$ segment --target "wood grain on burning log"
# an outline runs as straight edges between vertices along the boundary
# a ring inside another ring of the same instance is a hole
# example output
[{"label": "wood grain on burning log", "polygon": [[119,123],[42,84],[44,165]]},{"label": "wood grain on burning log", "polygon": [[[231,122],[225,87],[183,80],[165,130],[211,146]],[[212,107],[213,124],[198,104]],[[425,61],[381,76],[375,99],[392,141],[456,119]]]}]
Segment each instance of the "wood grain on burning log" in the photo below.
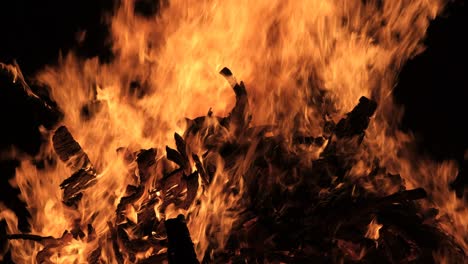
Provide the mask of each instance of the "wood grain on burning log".
[{"label": "wood grain on burning log", "polygon": [[60,186],[64,191],[63,201],[67,206],[76,207],[79,201],[81,200],[84,190],[96,183],[96,179],[97,173],[87,155],[65,126],[60,126],[55,132],[52,139],[53,141],[53,146],[55,151],[59,157],[73,172],[71,176],[63,181]]}]

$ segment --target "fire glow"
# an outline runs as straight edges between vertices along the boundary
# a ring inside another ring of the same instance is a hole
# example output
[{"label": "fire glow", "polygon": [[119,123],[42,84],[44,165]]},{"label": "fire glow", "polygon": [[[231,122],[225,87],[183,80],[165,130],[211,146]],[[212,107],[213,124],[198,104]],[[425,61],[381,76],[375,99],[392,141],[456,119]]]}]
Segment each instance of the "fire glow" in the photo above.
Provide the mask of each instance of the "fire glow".
[{"label": "fire glow", "polygon": [[[292,1],[170,0],[154,17],[143,17],[134,13],[134,1],[123,0],[109,21],[115,58],[109,63],[102,63],[95,59],[83,60],[72,54],[62,57],[57,66],[44,68],[34,79],[41,85],[50,88],[50,95],[63,113],[63,118],[54,130],[42,129],[43,135],[51,144],[44,144],[38,157],[24,158],[16,174],[15,182],[31,213],[31,231],[41,242],[10,238],[11,256],[16,263],[33,263],[39,259],[52,263],[87,263],[92,259],[101,263],[136,263],[151,259],[155,263],[166,261],[167,247],[163,221],[184,214],[198,259],[221,263],[236,256],[244,257],[241,248],[250,248],[259,241],[241,235],[264,237],[261,253],[267,263],[280,256],[274,230],[261,230],[261,217],[251,213],[250,209],[282,199],[281,206],[274,206],[274,215],[281,219],[290,211],[287,195],[298,194],[303,180],[298,178],[319,167],[332,148],[347,166],[344,176],[333,170],[330,182],[312,179],[317,190],[308,189],[324,201],[351,188],[349,200],[364,197],[375,200],[380,206],[418,199],[422,187],[429,198],[413,204],[421,215],[433,208],[439,209],[439,215],[422,220],[449,238],[456,246],[449,245],[457,255],[443,247],[432,255],[437,260],[451,262],[465,258],[468,251],[468,207],[446,187],[457,176],[457,167],[451,160],[440,164],[418,158],[410,150],[413,138],[397,129],[403,111],[395,105],[391,94],[399,71],[406,61],[423,51],[422,41],[430,21],[442,11],[446,1],[404,0],[375,1],[315,0]],[[385,237],[398,231],[375,218],[374,211],[356,207],[356,213],[366,215],[361,236],[385,245]],[[373,246],[359,244],[343,237],[336,237],[337,258],[361,261]],[[354,109],[365,112],[371,109],[362,131],[356,134],[338,135],[340,120],[352,119]],[[16,215],[0,204],[0,219],[6,219],[8,234],[19,234]],[[39,98],[28,88],[17,65],[1,65],[16,82],[20,82],[30,96]],[[321,256],[320,250],[305,244],[284,254],[292,261],[299,254]],[[76,173],[87,175],[86,187],[76,191],[63,181]],[[122,236],[131,241],[141,241],[141,248],[130,251]],[[43,169],[37,169],[32,160],[57,160],[47,163]],[[252,228],[255,232],[235,233],[238,228]],[[228,254],[233,237],[240,243]],[[60,144],[74,147],[77,151],[61,150]],[[342,219],[333,227],[338,230],[348,219]],[[419,254],[411,249],[406,261]],[[396,183],[390,175],[396,175],[402,182]],[[146,227],[149,218],[153,221],[151,227]],[[252,184],[257,184],[258,190],[252,190]],[[283,154],[270,154],[279,149]],[[279,147],[269,148],[265,142]],[[237,79],[224,67],[229,67]]]}]

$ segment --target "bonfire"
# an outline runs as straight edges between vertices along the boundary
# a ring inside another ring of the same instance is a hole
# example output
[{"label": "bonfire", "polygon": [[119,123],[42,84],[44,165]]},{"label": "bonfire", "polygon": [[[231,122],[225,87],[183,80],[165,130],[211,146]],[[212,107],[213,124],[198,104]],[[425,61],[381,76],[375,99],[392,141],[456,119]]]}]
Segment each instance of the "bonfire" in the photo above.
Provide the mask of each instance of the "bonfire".
[{"label": "bonfire", "polygon": [[152,16],[135,12],[135,1],[122,0],[109,22],[115,58],[109,63],[95,59],[83,60],[72,54],[62,57],[57,66],[47,67],[32,78],[24,78],[18,64],[1,64],[0,73],[7,89],[19,89],[48,123],[40,128],[44,142],[38,155],[32,158],[11,150],[9,155],[21,160],[13,184],[19,188],[30,215],[28,231],[18,229],[18,216],[0,203],[1,260],[8,256],[16,263],[436,263],[463,263],[467,261],[468,239],[467,227],[468,211],[460,188],[453,192],[459,170],[454,162],[437,163],[420,159],[412,150],[414,137],[397,129],[403,111],[393,102],[391,94],[399,70],[406,60],[419,53],[428,23],[443,9],[445,1],[256,1],[173,1],[160,3],[158,11]]}]

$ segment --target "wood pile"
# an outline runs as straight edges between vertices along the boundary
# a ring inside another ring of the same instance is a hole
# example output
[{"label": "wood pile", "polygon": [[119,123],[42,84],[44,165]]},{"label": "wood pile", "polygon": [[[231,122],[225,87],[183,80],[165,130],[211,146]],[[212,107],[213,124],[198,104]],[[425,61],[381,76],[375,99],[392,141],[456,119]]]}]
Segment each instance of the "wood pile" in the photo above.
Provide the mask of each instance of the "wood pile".
[{"label": "wood pile", "polygon": [[[209,157],[216,156],[223,160],[226,182],[223,190],[242,202],[231,209],[239,210],[224,248],[220,248],[215,240],[208,238],[210,244],[201,263],[434,263],[434,252],[442,252],[450,256],[453,263],[465,263],[467,256],[451,237],[437,227],[437,209],[423,209],[416,201],[428,197],[423,188],[407,190],[401,177],[387,173],[385,168],[380,167],[378,160],[369,161],[370,173],[351,178],[353,170],[361,160],[356,154],[368,150],[364,143],[365,132],[377,107],[375,102],[362,96],[355,108],[335,124],[331,121],[324,124],[326,135],[318,136],[298,134],[288,138],[272,126],[252,126],[246,87],[242,82],[237,83],[229,69],[224,68],[220,73],[229,81],[236,95],[236,103],[228,117],[215,117],[210,111],[207,115],[188,121],[188,127],[183,135],[174,134],[176,149],[166,147],[164,158],[157,159],[160,149],[145,149],[134,152],[127,149],[118,149],[128,163],[136,162],[139,173],[128,177],[138,177],[138,185],[127,185],[126,194],[120,201],[115,211],[115,221],[108,221],[109,237],[117,263],[160,263],[166,259],[171,263],[198,263],[186,224],[195,214],[160,221],[154,209],[157,203],[162,214],[170,205],[186,210],[200,204],[198,193],[207,191],[216,176],[217,162]],[[71,175],[60,186],[63,190],[63,203],[72,208],[76,208],[89,187],[96,184],[98,172],[86,154],[67,129],[63,125],[54,132],[53,145],[58,157],[70,167]],[[57,247],[72,239],[93,241],[96,237],[92,223],[82,223],[59,238],[34,236],[29,234],[8,234],[6,238],[32,240],[45,245],[36,258],[39,263],[51,263],[48,259]],[[97,247],[88,257],[89,263],[103,263],[101,247]],[[162,177],[155,176],[156,167],[164,167],[169,162],[176,164],[177,169],[165,172]],[[202,139],[203,155],[195,155],[191,144],[194,138]],[[125,212],[129,205],[137,208],[137,222],[127,219]],[[251,159],[239,179],[237,165],[247,157]],[[319,158],[311,158],[309,149],[321,149]],[[143,252],[154,252],[144,259],[137,259]],[[391,193],[378,190],[384,184]],[[240,180],[245,188],[240,189]],[[87,226],[86,231],[79,226]]]}]

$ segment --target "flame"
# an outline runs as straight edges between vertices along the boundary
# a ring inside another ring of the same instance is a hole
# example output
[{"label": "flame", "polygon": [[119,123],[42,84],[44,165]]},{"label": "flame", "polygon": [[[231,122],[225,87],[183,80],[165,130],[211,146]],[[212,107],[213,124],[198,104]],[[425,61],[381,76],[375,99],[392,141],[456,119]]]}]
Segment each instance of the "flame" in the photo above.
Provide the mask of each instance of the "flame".
[{"label": "flame", "polygon": [[377,218],[373,218],[371,222],[369,223],[367,233],[366,231],[365,237],[370,238],[368,239],[378,240],[380,235],[379,232],[379,231],[383,226],[383,225],[378,223],[376,219]]},{"label": "flame", "polygon": [[[173,132],[182,133],[186,127],[183,117],[193,118],[204,115],[212,108],[214,115],[226,116],[234,104],[234,95],[225,80],[217,74],[223,66],[228,66],[247,84],[253,125],[275,125],[289,143],[297,131],[319,137],[326,119],[335,120],[352,108],[361,96],[371,97],[379,103],[377,114],[364,139],[371,153],[356,153],[363,161],[353,168],[351,178],[367,173],[374,158],[394,173],[399,173],[407,180],[407,187],[422,186],[430,193],[431,201],[447,218],[441,220],[441,226],[468,250],[467,224],[468,212],[464,203],[456,199],[446,186],[455,177],[457,169],[453,162],[439,164],[416,157],[408,149],[413,137],[398,131],[397,126],[403,112],[394,103],[391,94],[401,67],[408,59],[423,51],[422,41],[429,23],[444,8],[445,0],[405,0],[379,1],[318,0],[286,1],[206,0],[172,0],[162,6],[157,15],[147,18],[134,13],[134,1],[122,0],[109,21],[114,59],[109,63],[104,63],[95,58],[84,60],[70,53],[60,59],[57,66],[48,66],[36,76],[37,82],[51,88],[51,95],[64,113],[63,122],[88,155],[98,173],[98,183],[88,189],[76,210],[63,206],[60,183],[70,175],[70,170],[60,162],[48,164],[41,171],[26,159],[17,171],[16,181],[32,215],[32,233],[45,236],[61,237],[64,230],[71,230],[77,218],[82,223],[92,223],[98,239],[108,234],[109,222],[115,221],[115,208],[125,194],[127,185],[136,183],[125,173],[130,169],[115,150],[123,147],[133,151],[155,147],[161,151],[166,145],[173,146]],[[196,194],[201,203],[200,207],[190,207],[189,229],[196,244],[197,255],[201,259],[207,249],[208,239],[214,239],[222,249],[239,209],[239,197],[223,193],[225,186],[232,183],[243,190],[242,175],[248,171],[255,147],[254,141],[248,156],[228,169],[218,157],[205,157],[218,165],[213,181],[204,194]],[[57,263],[82,262],[97,244],[75,241],[62,249],[52,260]],[[37,244],[12,241],[13,259],[19,263],[30,263],[41,248]],[[11,232],[15,234],[16,218],[3,209],[0,217],[6,219]],[[372,219],[367,236],[378,240],[380,225]],[[105,247],[100,254],[107,262],[117,262],[110,254],[112,244],[102,242]],[[52,146],[44,146],[39,158],[55,157]],[[130,207],[126,212],[129,218],[138,221],[138,207]],[[233,183],[224,181],[226,174],[235,175]],[[154,206],[158,219],[164,218],[158,211],[162,202]],[[393,192],[383,185],[374,191]],[[51,133],[43,129],[44,137],[51,139]],[[202,154],[203,150],[193,146],[195,153]],[[15,78],[22,78],[21,74],[15,69]],[[159,150],[157,160],[165,155]],[[192,139],[194,145],[202,139]],[[146,192],[154,186],[146,186]]]}]

